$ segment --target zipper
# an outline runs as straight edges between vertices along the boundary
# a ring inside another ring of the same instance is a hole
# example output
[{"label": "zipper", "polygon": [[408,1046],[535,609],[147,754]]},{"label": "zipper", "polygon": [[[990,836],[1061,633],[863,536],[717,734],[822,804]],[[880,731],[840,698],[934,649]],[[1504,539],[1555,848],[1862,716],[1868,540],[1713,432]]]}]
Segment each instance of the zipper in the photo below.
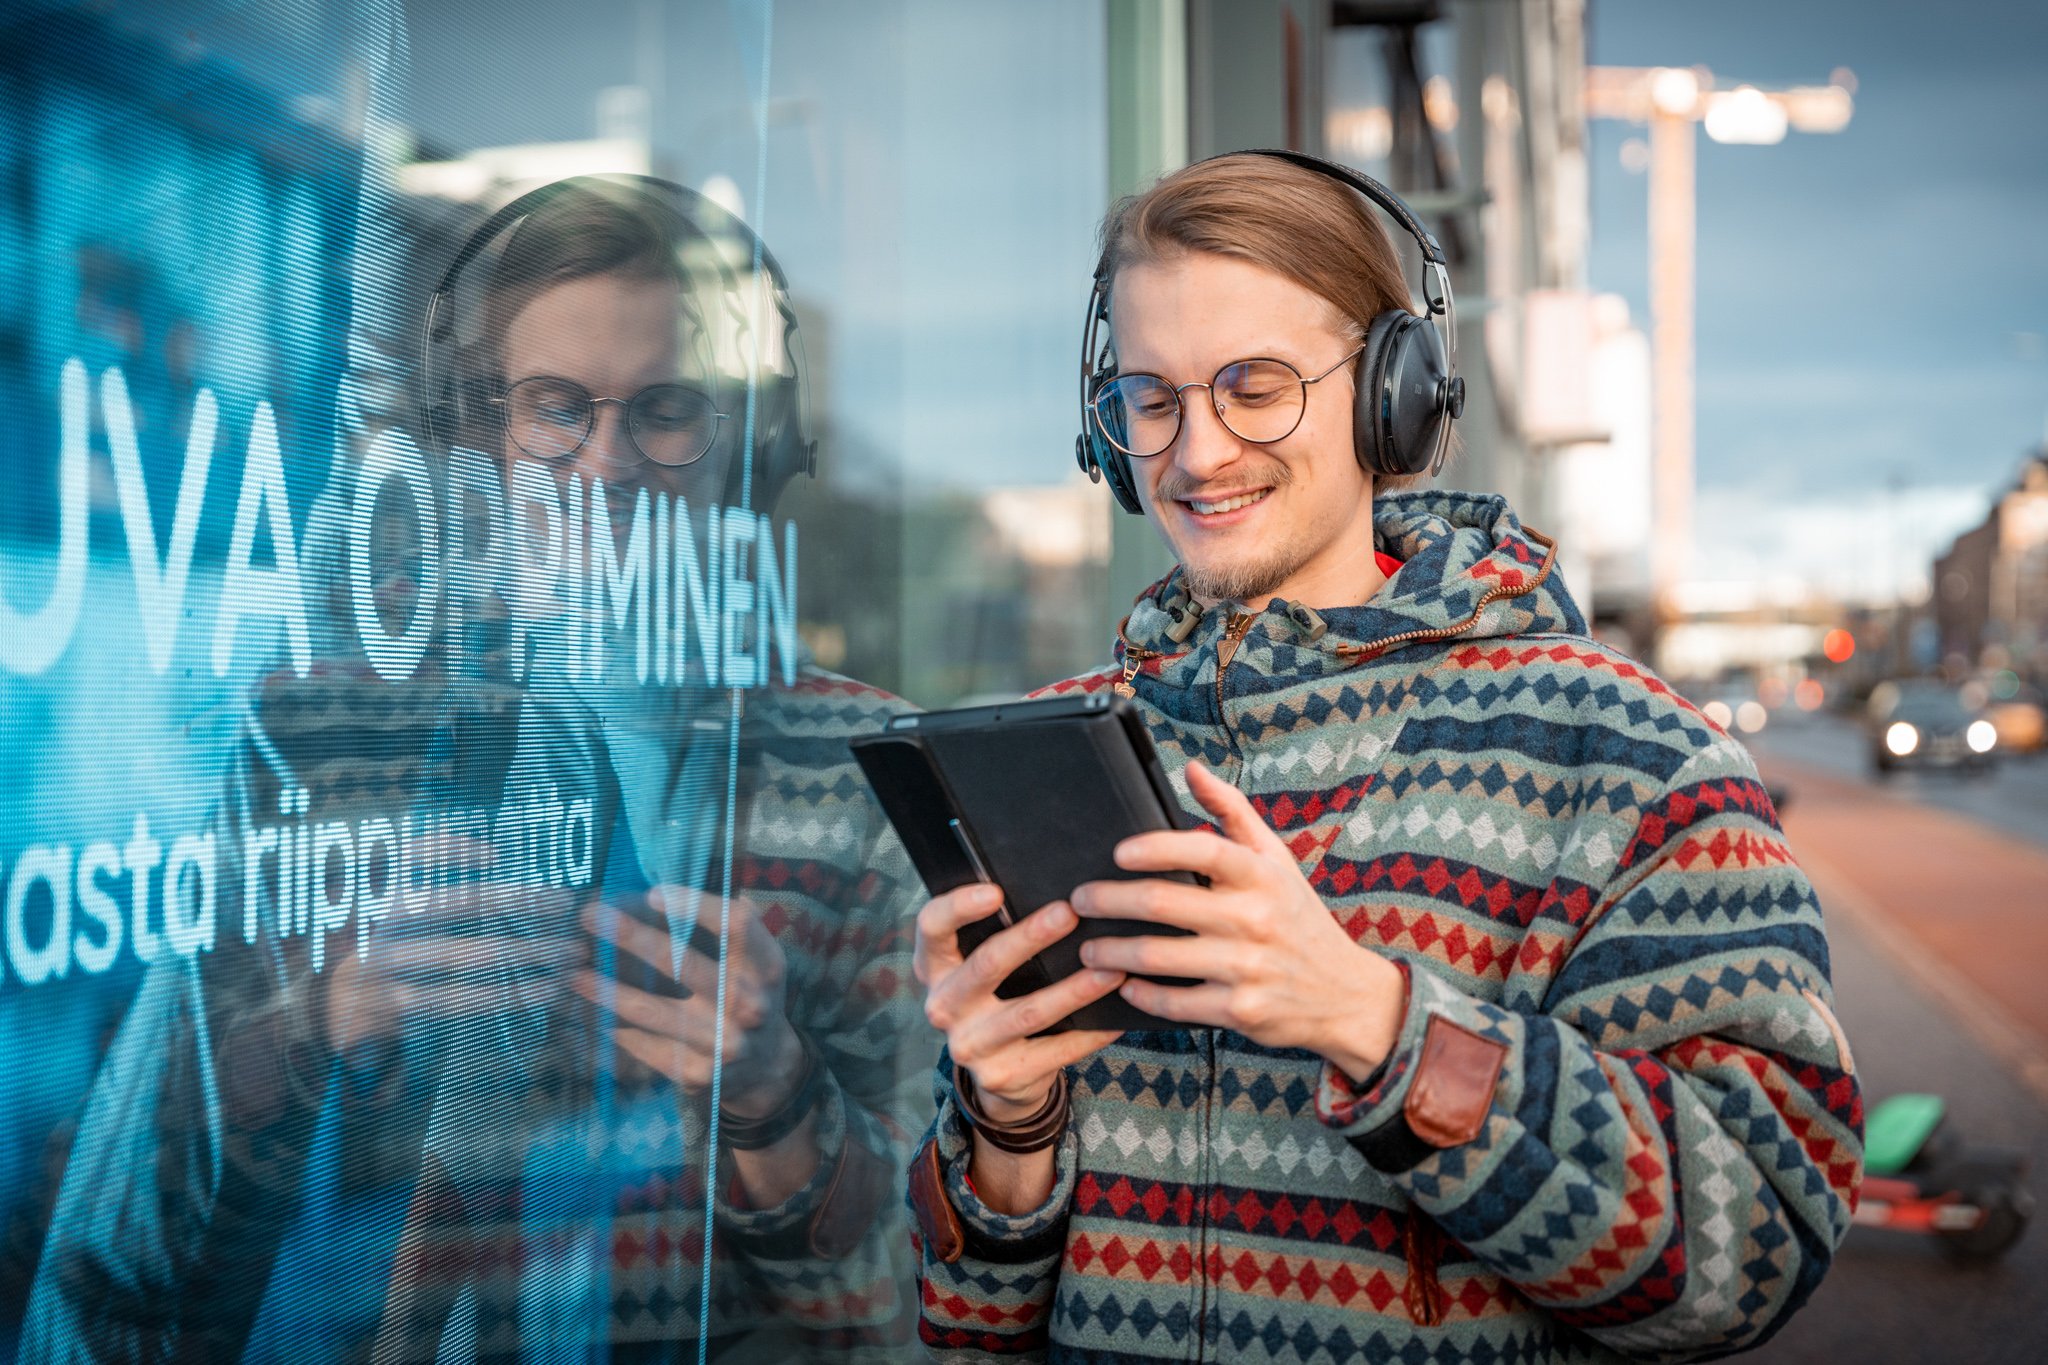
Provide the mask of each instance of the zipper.
[{"label": "zipper", "polygon": [[1223,687],[1225,673],[1231,661],[1257,619],[1255,614],[1233,612],[1229,616],[1225,631],[1217,646],[1217,664],[1214,687],[1219,722],[1233,751],[1238,749],[1237,739],[1229,724],[1226,711]]},{"label": "zipper", "polygon": [[1136,692],[1134,681],[1142,666],[1142,659],[1136,651],[1127,651],[1121,678],[1113,687],[1113,691],[1119,696],[1126,698],[1133,698]]},{"label": "zipper", "polygon": [[1556,550],[1555,541],[1524,526],[1523,535],[1545,549],[1544,559],[1534,577],[1513,587],[1497,585],[1483,593],[1468,616],[1462,620],[1443,627],[1415,630],[1394,635],[1367,645],[1338,644],[1335,653],[1353,658],[1354,662],[1365,662],[1397,646],[1414,642],[1451,638],[1471,628],[1489,605],[1496,601],[1526,595],[1536,590],[1548,577],[1553,569]]},{"label": "zipper", "polygon": [[1123,652],[1122,676],[1113,686],[1113,691],[1121,697],[1130,698],[1135,696],[1135,679],[1146,661],[1169,657],[1165,651],[1148,649],[1136,645],[1130,640],[1127,631],[1129,619],[1128,613],[1118,624],[1116,634],[1117,641]]}]

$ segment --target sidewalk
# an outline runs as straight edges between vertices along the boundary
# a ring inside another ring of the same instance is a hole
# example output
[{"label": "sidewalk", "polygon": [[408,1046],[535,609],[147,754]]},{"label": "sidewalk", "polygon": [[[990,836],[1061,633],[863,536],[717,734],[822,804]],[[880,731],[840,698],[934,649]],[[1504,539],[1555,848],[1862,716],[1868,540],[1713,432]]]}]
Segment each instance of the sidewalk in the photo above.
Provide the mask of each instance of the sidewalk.
[{"label": "sidewalk", "polygon": [[2035,1094],[2048,1103],[2048,852],[1971,821],[1792,763],[1758,756],[1769,785],[1788,793],[1783,819],[1793,852],[1814,882],[1826,915],[1852,918],[1923,987],[1935,994],[1977,1041],[2003,1060]]}]

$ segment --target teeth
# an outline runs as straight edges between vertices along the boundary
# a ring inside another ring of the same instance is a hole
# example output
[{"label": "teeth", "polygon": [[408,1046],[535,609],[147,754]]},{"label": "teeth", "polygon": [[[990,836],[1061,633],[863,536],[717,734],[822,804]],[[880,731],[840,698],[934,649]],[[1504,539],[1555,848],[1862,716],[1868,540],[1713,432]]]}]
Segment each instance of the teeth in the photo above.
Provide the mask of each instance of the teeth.
[{"label": "teeth", "polygon": [[1189,504],[1199,515],[1211,515],[1235,510],[1261,500],[1270,490],[1263,489],[1256,491],[1216,502],[1204,502],[1190,499]]}]

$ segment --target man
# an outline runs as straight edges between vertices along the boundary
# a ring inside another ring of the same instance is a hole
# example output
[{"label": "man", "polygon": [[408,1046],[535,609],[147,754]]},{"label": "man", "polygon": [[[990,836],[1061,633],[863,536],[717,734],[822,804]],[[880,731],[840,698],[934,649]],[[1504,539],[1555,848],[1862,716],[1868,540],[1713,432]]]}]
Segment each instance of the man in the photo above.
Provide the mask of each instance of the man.
[{"label": "man", "polygon": [[[1397,260],[1372,210],[1335,174],[1242,153],[1185,168],[1112,211],[1103,233],[1113,360],[1090,387],[1090,414],[1180,567],[1140,598],[1118,634],[1118,665],[1054,689],[1128,687],[1204,831],[1139,835],[1118,849],[1123,869],[1205,873],[1205,887],[1146,878],[1084,885],[961,957],[957,929],[996,910],[996,893],[974,886],[932,900],[920,914],[918,964],[930,1018],[947,1034],[934,1128],[911,1168],[925,1272],[923,1338],[933,1350],[1075,1359],[1424,1360],[1676,1359],[1740,1349],[1766,1338],[1810,1295],[1846,1228],[1860,1164],[1860,1101],[1848,1050],[1832,1014],[1821,914],[1744,751],[1646,670],[1593,641],[1552,565],[1553,550],[1494,496],[1382,491],[1371,471],[1384,334],[1408,316]],[[1094,940],[1079,975],[1014,1001],[992,992],[1015,965],[1092,916],[1142,919],[1191,934]],[[1114,990],[1183,1030],[1037,1035],[1076,1006]],[[1352,360],[1364,346],[1368,402],[1355,402]]]},{"label": "man", "polygon": [[[766,508],[810,460],[797,375],[763,365],[750,395],[748,353],[795,356],[787,300],[768,256],[754,298],[728,263],[757,259],[737,220],[677,187],[639,177],[587,177],[537,190],[484,227],[437,290],[427,380],[447,594],[422,665],[396,684],[370,670],[360,640],[397,638],[434,606],[418,590],[433,572],[394,483],[347,488],[317,509],[311,534],[323,657],[307,679],[282,671],[258,687],[221,816],[229,850],[314,827],[405,829],[402,907],[329,936],[301,924],[270,862],[224,873],[219,951],[155,969],[95,1085],[39,1273],[24,1359],[568,1359],[895,1360],[908,1343],[910,1264],[893,1175],[922,1115],[927,1032],[906,989],[911,873],[843,746],[903,703],[778,654],[743,688],[697,633],[647,677],[642,629],[652,584],[599,595],[600,564],[646,551],[656,516],[705,563],[718,521]],[[367,596],[351,591],[348,493],[371,504]],[[717,355],[703,320],[729,313],[752,326]]]}]

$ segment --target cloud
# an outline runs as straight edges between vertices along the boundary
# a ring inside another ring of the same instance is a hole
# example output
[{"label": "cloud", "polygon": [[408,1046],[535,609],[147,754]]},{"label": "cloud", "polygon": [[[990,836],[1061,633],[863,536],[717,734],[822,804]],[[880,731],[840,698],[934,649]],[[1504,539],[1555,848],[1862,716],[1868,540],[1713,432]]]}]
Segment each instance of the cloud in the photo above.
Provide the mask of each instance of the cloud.
[{"label": "cloud", "polygon": [[1846,600],[1887,600],[1925,589],[1928,565],[1963,531],[1980,522],[1990,505],[1986,490],[1973,485],[1940,485],[1888,490],[1856,489],[1825,497],[1767,498],[1745,489],[1702,489],[1695,505],[1694,578],[1708,582],[1797,583],[1816,593]]}]

